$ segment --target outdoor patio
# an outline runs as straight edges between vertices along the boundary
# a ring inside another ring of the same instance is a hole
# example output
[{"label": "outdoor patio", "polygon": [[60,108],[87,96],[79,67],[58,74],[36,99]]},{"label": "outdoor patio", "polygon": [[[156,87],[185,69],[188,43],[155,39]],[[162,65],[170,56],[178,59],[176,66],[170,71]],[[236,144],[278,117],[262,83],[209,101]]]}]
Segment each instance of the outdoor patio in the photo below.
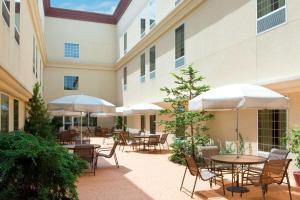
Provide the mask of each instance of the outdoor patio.
[{"label": "outdoor patio", "polygon": [[[193,186],[194,178],[188,172],[184,185],[185,189],[179,190],[185,167],[173,163],[168,160],[168,152],[162,152],[158,151],[153,153],[132,151],[131,147],[126,147],[124,152],[117,150],[117,154],[120,166],[120,168],[115,167],[114,159],[108,159],[98,158],[98,167],[96,171],[96,175],[85,173],[79,178],[77,186],[78,186],[79,199],[84,200],[104,200],[131,199],[129,200],[154,199],[164,200],[171,199],[190,199],[190,192]],[[223,196],[222,189],[218,186],[214,186],[210,190],[209,183],[198,180],[195,191],[194,199],[241,199],[238,193],[232,197],[230,192],[226,191],[226,197]],[[276,200],[289,198],[287,186],[284,184],[280,186],[272,185],[269,189],[266,198]],[[258,200],[262,199],[262,194],[260,188],[249,186],[250,192],[243,195],[242,199]],[[300,188],[294,187],[294,179],[290,173],[293,200],[300,199]],[[104,145],[102,139],[98,138],[91,138],[91,143],[100,144],[103,146],[112,144],[112,140],[106,140]],[[226,184],[230,184],[230,177],[226,177]]]}]

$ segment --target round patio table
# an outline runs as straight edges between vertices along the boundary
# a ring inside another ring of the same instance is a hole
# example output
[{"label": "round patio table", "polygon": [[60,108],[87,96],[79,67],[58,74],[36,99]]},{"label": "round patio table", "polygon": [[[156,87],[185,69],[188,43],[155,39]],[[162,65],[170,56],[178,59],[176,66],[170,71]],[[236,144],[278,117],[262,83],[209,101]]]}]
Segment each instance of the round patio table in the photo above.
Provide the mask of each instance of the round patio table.
[{"label": "round patio table", "polygon": [[145,146],[146,148],[146,139],[150,139],[148,138],[152,135],[138,135],[134,136],[134,139],[143,140],[143,144],[142,142],[143,146],[143,151],[147,150],[146,149]]},{"label": "round patio table", "polygon": [[[243,172],[243,166],[246,165],[260,164],[265,162],[267,159],[263,157],[251,155],[216,155],[211,157],[212,161],[222,163],[231,164],[232,166],[232,185],[226,188],[227,190],[232,192],[232,196],[234,192],[238,193],[242,193],[241,194],[249,191],[248,188],[239,185],[239,175],[240,171],[239,170],[235,170],[235,165],[241,165],[241,172]],[[234,179],[235,175],[237,177],[236,179],[236,183],[234,186]]]},{"label": "round patio table", "polygon": [[97,144],[70,144],[68,145],[61,145],[64,147],[70,150],[74,150],[75,148],[76,147],[81,146],[79,147],[83,147],[88,146],[86,147],[90,146],[93,146],[95,150],[96,149],[101,147],[101,145]]}]

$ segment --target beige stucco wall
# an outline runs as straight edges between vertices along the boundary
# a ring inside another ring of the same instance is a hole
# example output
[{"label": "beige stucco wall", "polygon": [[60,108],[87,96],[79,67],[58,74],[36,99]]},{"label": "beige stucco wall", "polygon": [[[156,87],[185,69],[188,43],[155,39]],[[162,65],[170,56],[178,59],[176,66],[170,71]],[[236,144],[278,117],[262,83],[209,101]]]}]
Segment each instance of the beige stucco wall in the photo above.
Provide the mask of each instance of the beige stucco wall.
[{"label": "beige stucco wall", "polygon": [[[116,33],[116,26],[114,25],[89,22],[50,17],[46,17],[45,22],[45,33],[47,52],[49,62],[60,63],[67,63],[86,64],[112,68],[116,60],[116,43],[115,39]],[[67,42],[76,43],[80,45],[80,52],[79,59],[69,58],[64,58],[64,43],[69,43]]]}]

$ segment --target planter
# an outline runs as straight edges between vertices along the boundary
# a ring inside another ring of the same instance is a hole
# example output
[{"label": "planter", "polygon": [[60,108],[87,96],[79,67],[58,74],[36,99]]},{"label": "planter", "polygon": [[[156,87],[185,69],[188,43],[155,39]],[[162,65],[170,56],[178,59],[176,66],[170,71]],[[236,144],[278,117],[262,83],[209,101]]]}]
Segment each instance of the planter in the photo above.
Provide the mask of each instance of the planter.
[{"label": "planter", "polygon": [[295,181],[297,187],[300,187],[300,171],[295,171],[297,172],[293,172],[293,174]]}]

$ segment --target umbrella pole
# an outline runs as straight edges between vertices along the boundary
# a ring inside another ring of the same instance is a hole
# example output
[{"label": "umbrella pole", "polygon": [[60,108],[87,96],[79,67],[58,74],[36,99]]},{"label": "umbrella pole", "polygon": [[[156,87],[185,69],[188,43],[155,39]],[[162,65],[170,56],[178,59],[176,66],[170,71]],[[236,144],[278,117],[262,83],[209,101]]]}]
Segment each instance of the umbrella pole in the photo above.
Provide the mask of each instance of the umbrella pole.
[{"label": "umbrella pole", "polygon": [[237,146],[236,144],[237,147],[236,146],[237,149],[236,154],[237,152],[237,158],[239,158],[239,109],[237,109],[236,114],[236,135],[237,139],[236,137],[237,142]]},{"label": "umbrella pole", "polygon": [[82,143],[82,118],[83,112],[81,112],[80,122],[81,126],[80,131],[80,135],[81,145]]}]

